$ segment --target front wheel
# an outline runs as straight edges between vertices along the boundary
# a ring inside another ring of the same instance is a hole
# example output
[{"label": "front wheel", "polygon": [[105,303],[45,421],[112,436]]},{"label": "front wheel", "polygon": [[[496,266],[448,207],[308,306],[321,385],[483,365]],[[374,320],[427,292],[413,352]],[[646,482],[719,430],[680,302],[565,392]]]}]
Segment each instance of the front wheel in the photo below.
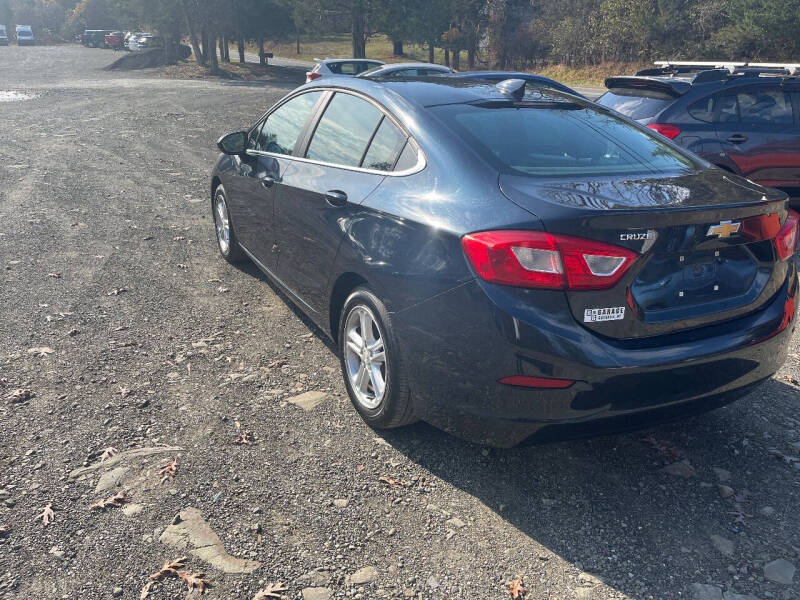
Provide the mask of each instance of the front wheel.
[{"label": "front wheel", "polygon": [[234,263],[242,261],[245,257],[238,243],[228,209],[226,192],[221,184],[215,189],[213,204],[213,214],[219,251],[223,258],[229,262]]},{"label": "front wheel", "polygon": [[404,365],[400,357],[398,345],[391,330],[391,324],[384,303],[367,288],[362,287],[355,290],[346,301],[340,319],[338,338],[341,364],[346,387],[353,405],[368,425],[377,428],[390,428],[402,426],[417,421],[413,414],[411,396]]}]

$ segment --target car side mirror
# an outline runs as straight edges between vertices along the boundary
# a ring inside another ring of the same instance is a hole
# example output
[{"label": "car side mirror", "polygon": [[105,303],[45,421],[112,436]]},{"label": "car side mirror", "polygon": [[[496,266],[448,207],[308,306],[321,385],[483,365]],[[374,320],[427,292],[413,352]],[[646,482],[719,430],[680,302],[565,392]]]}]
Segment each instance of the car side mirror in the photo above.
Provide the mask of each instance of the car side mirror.
[{"label": "car side mirror", "polygon": [[240,155],[245,153],[247,149],[248,136],[247,132],[241,131],[227,134],[218,140],[217,145],[221,152],[228,155]]}]

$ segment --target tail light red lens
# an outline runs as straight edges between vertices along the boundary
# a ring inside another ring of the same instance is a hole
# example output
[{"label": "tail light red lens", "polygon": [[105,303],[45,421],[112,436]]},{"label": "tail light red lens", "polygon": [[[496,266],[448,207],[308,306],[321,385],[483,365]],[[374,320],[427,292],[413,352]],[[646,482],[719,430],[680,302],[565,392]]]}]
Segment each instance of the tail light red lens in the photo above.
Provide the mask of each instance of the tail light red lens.
[{"label": "tail light red lens", "polygon": [[492,283],[531,288],[577,290],[597,290],[612,288],[629,269],[638,255],[629,249],[593,240],[535,231],[500,230],[470,234],[462,237],[462,247],[472,267],[481,278]]},{"label": "tail light red lens", "polygon": [[322,77],[323,76],[319,73],[313,72],[307,72],[306,75],[306,83],[313,81]]},{"label": "tail light red lens", "polygon": [[673,125],[667,124],[661,124],[656,123],[647,125],[647,127],[653,130],[670,139],[675,139],[681,132],[680,128]]},{"label": "tail light red lens", "polygon": [[796,250],[798,239],[798,226],[800,222],[800,214],[793,210],[789,210],[787,218],[775,238],[775,244],[777,253],[779,260],[784,261],[791,257]]}]

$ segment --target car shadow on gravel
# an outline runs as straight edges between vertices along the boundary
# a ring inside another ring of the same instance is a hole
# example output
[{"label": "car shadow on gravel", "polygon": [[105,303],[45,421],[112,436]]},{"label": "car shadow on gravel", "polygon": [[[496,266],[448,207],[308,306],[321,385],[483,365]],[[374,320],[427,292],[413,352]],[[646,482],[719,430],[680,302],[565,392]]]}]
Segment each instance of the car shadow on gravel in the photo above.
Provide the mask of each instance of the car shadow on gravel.
[{"label": "car shadow on gravel", "polygon": [[327,334],[323,331],[295,305],[294,301],[290,298],[263,273],[255,264],[250,261],[245,261],[233,265],[236,269],[261,281],[267,284],[270,288],[281,300],[292,313],[322,342],[326,345],[330,351],[336,354],[338,350],[334,342],[329,338]]},{"label": "car shadow on gravel", "polygon": [[[751,395],[716,411],[633,433],[505,450],[489,449],[462,441],[423,423],[381,433],[384,440],[415,463],[468,494],[537,543],[632,598],[674,598],[695,582],[741,586],[738,574],[734,583],[730,565],[752,565],[776,548],[788,546],[796,531],[789,531],[797,506],[793,488],[794,466],[778,459],[765,442],[776,434],[760,406],[783,398],[793,403],[798,397],[798,389],[773,378]],[[733,538],[738,547],[734,556],[723,556],[711,543],[712,534]],[[723,498],[715,468],[729,470],[736,497]],[[759,514],[760,505],[786,506],[786,522],[774,517],[771,522]],[[694,474],[679,476],[665,471],[665,467],[676,462],[689,463]],[[547,554],[528,558],[532,566],[548,561]]]}]

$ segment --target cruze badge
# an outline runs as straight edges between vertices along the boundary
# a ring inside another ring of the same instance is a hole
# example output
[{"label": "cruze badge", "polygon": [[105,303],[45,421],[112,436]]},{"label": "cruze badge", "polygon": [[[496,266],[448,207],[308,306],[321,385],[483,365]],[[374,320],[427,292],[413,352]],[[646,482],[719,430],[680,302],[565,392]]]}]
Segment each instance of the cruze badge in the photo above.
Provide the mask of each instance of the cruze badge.
[{"label": "cruze badge", "polygon": [[727,238],[739,232],[741,225],[740,221],[735,223],[730,220],[722,221],[717,225],[710,226],[707,233],[708,237],[716,235],[720,238]]},{"label": "cruze badge", "polygon": [[652,230],[646,230],[648,231],[633,232],[623,233],[619,235],[620,241],[643,241],[647,240],[654,239],[657,235],[656,231]]}]

